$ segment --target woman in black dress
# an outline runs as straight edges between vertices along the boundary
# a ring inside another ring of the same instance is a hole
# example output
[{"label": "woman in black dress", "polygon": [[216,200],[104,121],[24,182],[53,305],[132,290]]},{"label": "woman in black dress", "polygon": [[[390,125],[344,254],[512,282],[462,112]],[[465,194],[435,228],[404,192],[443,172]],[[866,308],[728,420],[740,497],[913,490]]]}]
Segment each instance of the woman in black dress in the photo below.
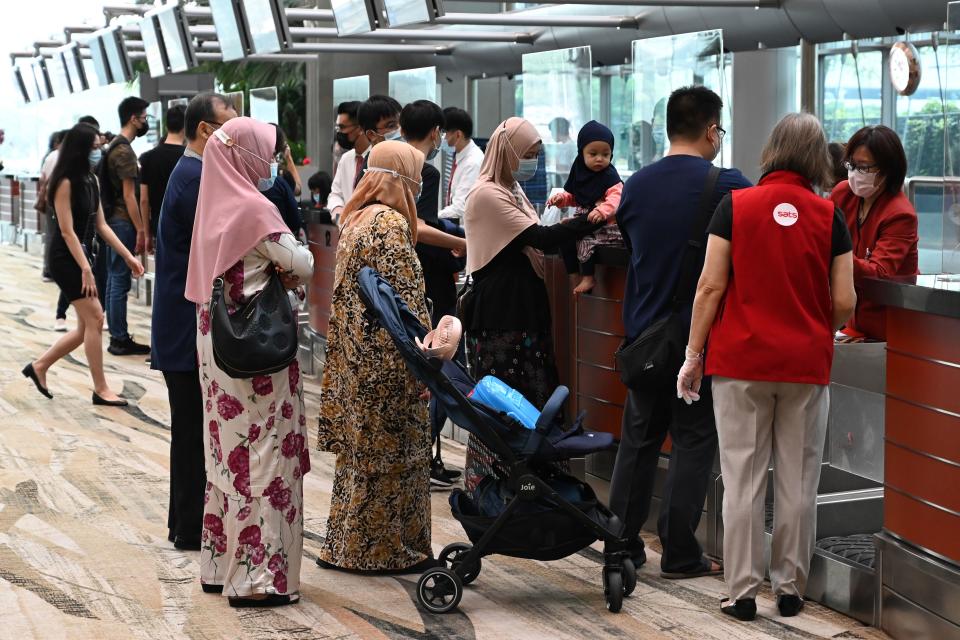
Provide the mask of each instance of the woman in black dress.
[{"label": "woman in black dress", "polygon": [[57,225],[51,229],[49,270],[50,275],[73,306],[77,316],[77,327],[64,335],[39,358],[24,367],[22,374],[33,381],[39,391],[48,398],[53,397],[46,386],[46,374],[53,364],[83,344],[94,385],[92,402],[99,405],[124,406],[128,403],[108,388],[103,369],[102,341],[103,311],[98,298],[90,253],[94,231],[123,258],[136,278],[145,272],[139,260],[127,250],[105,221],[100,202],[98,185],[93,170],[100,158],[100,138],[96,129],[82,122],[71,129],[62,142],[57,163],[50,177],[47,192],[50,206],[54,208]]}]

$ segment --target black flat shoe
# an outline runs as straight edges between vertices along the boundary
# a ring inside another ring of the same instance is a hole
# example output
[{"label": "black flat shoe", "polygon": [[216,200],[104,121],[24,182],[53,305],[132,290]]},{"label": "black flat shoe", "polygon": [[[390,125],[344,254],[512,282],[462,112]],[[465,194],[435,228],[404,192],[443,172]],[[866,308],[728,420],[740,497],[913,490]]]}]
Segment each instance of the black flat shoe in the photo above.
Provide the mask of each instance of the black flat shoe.
[{"label": "black flat shoe", "polygon": [[34,369],[32,362],[31,362],[22,369],[22,374],[26,377],[32,380],[39,392],[49,399],[53,399],[53,396],[46,387],[42,385]]},{"label": "black flat shoe", "polygon": [[235,608],[259,608],[281,606],[293,604],[299,602],[299,594],[286,595],[270,594],[264,598],[234,597],[228,597],[229,606]]},{"label": "black flat shoe", "polygon": [[[741,621],[751,621],[755,619],[756,615],[756,603],[754,598],[748,599],[738,599],[735,603],[726,605],[721,604],[721,611],[725,614],[729,615]],[[728,599],[722,602],[730,602]]]},{"label": "black flat shoe", "polygon": [[797,615],[804,609],[804,602],[801,597],[794,595],[777,595],[777,604],[781,617],[792,617]]},{"label": "black flat shoe", "polygon": [[201,588],[204,593],[218,594],[222,594],[223,589],[223,585],[207,584],[201,582]]},{"label": "black flat shoe", "polygon": [[127,400],[123,399],[118,400],[114,401],[109,401],[104,399],[95,392],[93,392],[92,401],[94,405],[117,407],[125,407],[129,404]]},{"label": "black flat shoe", "polygon": [[174,545],[178,550],[199,551],[201,550],[201,542],[199,538],[188,538],[176,535],[173,541]]}]

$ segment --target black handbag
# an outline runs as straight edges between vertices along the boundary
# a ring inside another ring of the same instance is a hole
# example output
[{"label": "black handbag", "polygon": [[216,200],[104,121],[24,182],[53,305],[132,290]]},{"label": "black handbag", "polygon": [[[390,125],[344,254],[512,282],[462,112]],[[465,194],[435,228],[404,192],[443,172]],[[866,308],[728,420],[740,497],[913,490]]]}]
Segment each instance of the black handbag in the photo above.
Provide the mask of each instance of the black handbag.
[{"label": "black handbag", "polygon": [[224,296],[224,281],[222,277],[215,279],[211,303],[211,330],[214,358],[217,366],[232,378],[249,378],[275,373],[287,367],[296,358],[298,347],[298,324],[286,290],[276,272],[271,269],[271,275],[266,286],[249,300],[246,305],[237,307],[233,314],[229,314]]},{"label": "black handbag", "polygon": [[713,213],[712,202],[720,169],[711,165],[701,197],[699,214],[692,227],[681,265],[680,274],[673,294],[670,311],[647,327],[636,339],[629,343],[625,341],[614,355],[621,380],[628,388],[637,389],[647,387],[660,386],[674,378],[684,362],[688,330],[680,311],[690,302],[690,293],[699,275],[699,259],[707,226]]},{"label": "black handbag", "polygon": [[462,325],[466,330],[470,325],[468,314],[472,311],[471,304],[474,293],[472,277],[468,275],[463,286],[461,291],[458,296],[456,307],[456,314]]}]

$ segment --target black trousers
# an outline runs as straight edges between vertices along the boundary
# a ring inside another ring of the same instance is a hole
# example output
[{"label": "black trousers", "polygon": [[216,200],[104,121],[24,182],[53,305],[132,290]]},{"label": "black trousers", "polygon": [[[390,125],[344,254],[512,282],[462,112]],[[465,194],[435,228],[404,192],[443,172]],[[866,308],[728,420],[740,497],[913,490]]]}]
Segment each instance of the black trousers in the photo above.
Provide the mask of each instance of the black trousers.
[{"label": "black trousers", "polygon": [[203,398],[198,369],[188,372],[162,372],[168,391],[171,412],[171,433],[170,466],[171,475],[168,523],[170,538],[179,537],[186,540],[198,541],[201,535],[205,492],[206,488],[205,453],[203,438]]},{"label": "black trousers", "polygon": [[592,276],[595,274],[596,254],[594,254],[585,262],[580,262],[578,256],[577,247],[577,243],[567,243],[560,246],[559,252],[564,264],[567,274],[579,274],[585,276]]},{"label": "black trousers", "polygon": [[717,446],[717,437],[710,382],[708,377],[700,388],[701,399],[689,406],[676,397],[676,391],[666,384],[660,389],[629,390],[623,418],[621,438],[613,472],[610,491],[610,508],[626,525],[625,536],[630,540],[636,539],[649,514],[660,451],[668,432],[672,440],[669,468],[658,520],[658,532],[663,548],[661,567],[664,572],[696,571],[704,562],[702,549],[695,535],[701,516]]}]

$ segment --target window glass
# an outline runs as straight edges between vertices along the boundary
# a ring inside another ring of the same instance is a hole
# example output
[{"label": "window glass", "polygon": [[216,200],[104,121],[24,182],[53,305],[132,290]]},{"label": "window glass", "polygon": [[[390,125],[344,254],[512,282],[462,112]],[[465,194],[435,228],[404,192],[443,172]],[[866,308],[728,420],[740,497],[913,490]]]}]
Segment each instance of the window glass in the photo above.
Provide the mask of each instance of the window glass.
[{"label": "window glass", "polygon": [[388,87],[389,95],[396,99],[402,106],[417,100],[429,100],[433,102],[438,102],[436,92],[437,83],[436,76],[436,67],[427,67],[394,71],[389,72],[388,81]]},{"label": "window glass", "polygon": [[334,109],[343,102],[352,101],[365,101],[369,96],[369,76],[366,75],[333,79],[333,103]]},{"label": "window glass", "polygon": [[822,72],[822,103],[821,118],[828,141],[846,142],[857,130],[869,124],[880,124],[882,120],[881,106],[883,53],[879,50],[861,51],[857,55],[848,52],[826,55],[821,58]]}]

